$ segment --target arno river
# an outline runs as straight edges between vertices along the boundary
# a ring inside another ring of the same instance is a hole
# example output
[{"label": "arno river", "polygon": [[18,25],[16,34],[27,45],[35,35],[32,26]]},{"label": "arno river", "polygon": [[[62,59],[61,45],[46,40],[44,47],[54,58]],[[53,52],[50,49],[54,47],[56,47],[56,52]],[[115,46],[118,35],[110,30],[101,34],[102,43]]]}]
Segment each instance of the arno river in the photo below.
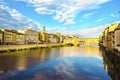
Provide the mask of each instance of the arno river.
[{"label": "arno river", "polygon": [[47,48],[35,50],[30,50],[15,52],[0,54],[0,80],[112,80],[108,73],[107,66],[105,63],[105,62],[102,55],[102,51],[97,47],[59,47],[56,48]]}]

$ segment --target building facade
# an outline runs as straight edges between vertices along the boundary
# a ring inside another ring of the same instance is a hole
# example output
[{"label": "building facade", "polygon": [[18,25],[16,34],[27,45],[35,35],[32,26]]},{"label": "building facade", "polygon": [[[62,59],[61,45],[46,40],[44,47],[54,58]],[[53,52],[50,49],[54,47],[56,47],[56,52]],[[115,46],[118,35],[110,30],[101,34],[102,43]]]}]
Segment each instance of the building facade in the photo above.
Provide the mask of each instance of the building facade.
[{"label": "building facade", "polygon": [[30,29],[19,29],[18,32],[24,34],[24,44],[38,44],[39,40],[39,33],[37,31]]},{"label": "building facade", "polygon": [[80,46],[88,46],[95,47],[99,45],[99,39],[97,38],[80,38],[79,40]]},{"label": "building facade", "polygon": [[75,36],[66,36],[63,41],[64,44],[69,44],[77,46],[79,45],[79,38]]},{"label": "building facade", "polygon": [[12,34],[12,44],[14,44],[15,46],[16,42],[16,37],[18,32],[15,30],[10,30]]},{"label": "building facade", "polygon": [[51,34],[50,42],[53,43],[57,43],[57,36],[55,34]]},{"label": "building facade", "polygon": [[3,33],[0,29],[0,45],[4,44],[3,43]]},{"label": "building facade", "polygon": [[[2,29],[0,30],[0,43],[1,45],[15,45],[15,44],[23,44],[24,43],[24,35],[21,35],[21,33],[18,33],[16,30],[7,30],[7,29]],[[20,36],[22,36],[20,37]],[[2,34],[1,34],[2,33]],[[22,38],[21,38],[22,37]]]},{"label": "building facade", "polygon": [[13,38],[12,33],[10,30],[5,29],[1,29],[1,30],[3,33],[3,38],[2,36],[3,40],[3,45],[8,45],[13,44],[12,41],[12,36]]},{"label": "building facade", "polygon": [[[100,35],[99,40],[100,46],[103,46],[109,49],[115,51],[113,50],[118,51],[120,51],[120,23],[114,23],[112,24],[106,28],[102,34]],[[101,37],[102,37],[102,38],[101,39]],[[117,55],[118,55],[118,54],[117,53]],[[120,55],[120,54],[119,53],[119,55]]]},{"label": "building facade", "polygon": [[47,35],[47,33],[45,31],[45,25],[44,27],[43,25],[42,30],[43,31],[39,32],[39,42],[42,43],[46,43]]},{"label": "building facade", "polygon": [[109,43],[108,48],[113,49],[115,49],[115,44],[116,46],[115,41],[115,30],[118,26],[118,23],[114,23],[113,25],[112,23],[110,27],[109,25],[109,30],[108,37],[109,35],[108,40],[109,38],[108,45]]},{"label": "building facade", "polygon": [[16,44],[21,45],[19,44],[24,44],[24,40],[25,42],[24,38],[24,34],[17,32],[16,35]]},{"label": "building facade", "polygon": [[103,33],[99,35],[99,46],[103,46]]},{"label": "building facade", "polygon": [[[117,51],[120,51],[120,22],[118,26],[115,30],[115,48],[119,50]],[[119,53],[119,55],[120,55],[120,54]]]}]

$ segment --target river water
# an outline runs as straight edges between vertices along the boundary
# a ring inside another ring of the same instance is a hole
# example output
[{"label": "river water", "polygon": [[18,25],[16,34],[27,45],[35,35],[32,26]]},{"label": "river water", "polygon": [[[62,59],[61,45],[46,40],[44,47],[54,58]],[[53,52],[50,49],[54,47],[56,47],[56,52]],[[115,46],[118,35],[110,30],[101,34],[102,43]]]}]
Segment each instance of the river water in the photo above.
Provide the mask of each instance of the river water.
[{"label": "river water", "polygon": [[0,80],[112,80],[110,76],[109,77],[108,72],[104,65],[104,63],[102,55],[102,51],[97,47],[59,47],[55,48],[47,48],[35,50],[30,50],[15,52],[0,54]]}]

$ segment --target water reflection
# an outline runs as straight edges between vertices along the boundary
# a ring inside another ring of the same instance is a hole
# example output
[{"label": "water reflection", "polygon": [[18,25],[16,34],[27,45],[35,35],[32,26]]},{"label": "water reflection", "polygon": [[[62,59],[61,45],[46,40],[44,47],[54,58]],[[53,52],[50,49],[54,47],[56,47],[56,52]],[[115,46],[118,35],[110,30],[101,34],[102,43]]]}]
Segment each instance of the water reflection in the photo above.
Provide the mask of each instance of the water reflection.
[{"label": "water reflection", "polygon": [[120,80],[120,70],[117,69],[114,65],[105,55],[105,51],[103,49],[103,54],[104,66],[106,70],[107,70],[109,75],[111,76],[113,80]]},{"label": "water reflection", "polygon": [[0,80],[25,80],[23,79],[32,80],[71,80],[111,80],[111,79],[104,68],[103,62],[101,54],[99,50],[99,48],[83,47],[85,48],[75,47],[63,47],[59,48],[48,48],[36,50],[31,50],[16,52],[11,53],[7,54],[0,54],[0,70],[2,71],[0,74]]}]

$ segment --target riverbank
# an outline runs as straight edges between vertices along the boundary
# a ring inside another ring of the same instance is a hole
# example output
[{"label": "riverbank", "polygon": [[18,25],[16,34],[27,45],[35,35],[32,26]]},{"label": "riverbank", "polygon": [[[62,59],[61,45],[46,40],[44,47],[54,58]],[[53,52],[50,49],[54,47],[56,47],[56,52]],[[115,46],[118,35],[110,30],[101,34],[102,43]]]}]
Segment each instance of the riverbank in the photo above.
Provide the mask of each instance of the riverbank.
[{"label": "riverbank", "polygon": [[61,43],[59,44],[42,44],[28,45],[1,45],[0,48],[0,53],[12,52],[26,50],[30,50],[35,49],[46,48],[59,47],[63,46],[65,45]]}]

